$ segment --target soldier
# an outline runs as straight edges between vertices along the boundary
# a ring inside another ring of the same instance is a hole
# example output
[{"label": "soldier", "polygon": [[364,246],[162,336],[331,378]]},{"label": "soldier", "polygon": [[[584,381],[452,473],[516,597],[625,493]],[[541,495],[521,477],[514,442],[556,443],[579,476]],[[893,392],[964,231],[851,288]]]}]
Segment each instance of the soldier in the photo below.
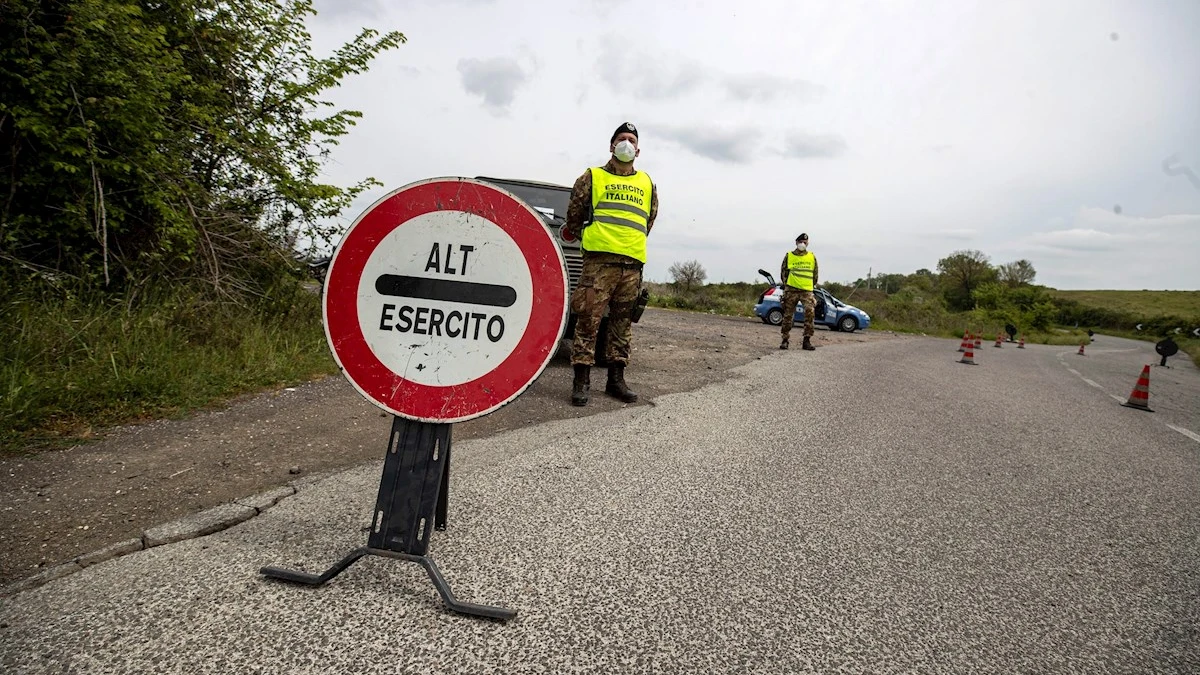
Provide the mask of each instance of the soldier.
[{"label": "soldier", "polygon": [[658,195],[650,176],[633,168],[634,160],[640,154],[638,129],[627,121],[615,130],[610,140],[610,158],[604,166],[589,168],[575,181],[563,228],[569,237],[581,237],[583,265],[577,287],[571,299],[572,311],[577,314],[571,360],[574,370],[572,405],[586,405],[590,388],[590,370],[595,363],[594,352],[598,329],[605,307],[609,309],[606,357],[609,363],[606,393],[624,402],[637,402],[638,396],[625,384],[624,373],[630,357],[632,314],[641,285],[643,267],[646,260],[646,240],[658,214]]},{"label": "soldier", "polygon": [[796,249],[786,254],[781,267],[781,281],[785,286],[782,302],[783,317],[781,349],[788,349],[790,332],[794,321],[794,312],[798,302],[802,302],[804,309],[804,329],[802,350],[816,350],[810,341],[814,331],[815,298],[813,292],[818,280],[818,268],[815,256],[807,249],[809,238],[805,232],[796,238]]}]

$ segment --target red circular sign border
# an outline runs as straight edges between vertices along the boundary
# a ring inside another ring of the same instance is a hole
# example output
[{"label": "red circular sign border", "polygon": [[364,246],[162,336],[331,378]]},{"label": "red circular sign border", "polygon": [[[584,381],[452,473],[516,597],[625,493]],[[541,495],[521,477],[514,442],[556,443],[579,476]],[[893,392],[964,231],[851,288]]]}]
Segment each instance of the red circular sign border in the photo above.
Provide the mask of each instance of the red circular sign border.
[{"label": "red circular sign border", "polygon": [[[327,273],[322,303],[326,336],[336,362],[346,378],[364,397],[394,415],[425,422],[450,423],[481,417],[512,401],[540,375],[553,355],[567,322],[566,289],[568,284],[562,254],[540,216],[518,198],[495,186],[466,177],[430,178],[403,186],[382,197],[358,217],[338,244]],[[357,307],[357,295],[366,262],[384,237],[413,218],[436,211],[463,211],[485,218],[505,231],[520,247],[530,272],[533,296],[529,321],[523,335],[508,357],[485,375],[459,385],[441,386],[419,384],[393,372],[376,357],[365,339]],[[544,266],[537,260],[556,259],[557,279],[546,279],[535,272]]]}]

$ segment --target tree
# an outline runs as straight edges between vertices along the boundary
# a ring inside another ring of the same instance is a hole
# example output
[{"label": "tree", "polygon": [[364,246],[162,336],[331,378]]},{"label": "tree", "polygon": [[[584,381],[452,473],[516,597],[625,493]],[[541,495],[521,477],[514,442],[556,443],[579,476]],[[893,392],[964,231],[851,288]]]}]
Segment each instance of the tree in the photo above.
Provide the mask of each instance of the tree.
[{"label": "tree", "polygon": [[676,262],[671,265],[668,271],[673,280],[673,284],[681,288],[686,291],[690,291],[695,287],[703,284],[707,276],[706,272],[701,264],[697,260],[692,260],[687,262]]},{"label": "tree", "polygon": [[10,0],[0,5],[0,260],[31,275],[76,279],[83,286],[118,291],[146,280],[203,282],[225,295],[263,295],[289,262],[290,245],[301,238],[328,238],[326,222],[376,181],[369,178],[347,189],[319,181],[330,149],[361,114],[348,110],[321,112],[330,105],[319,97],[349,75],[364,72],[376,54],[405,42],[403,34],[366,29],[328,58],[314,58],[304,20],[315,11],[310,0],[177,0],[153,3],[135,0]]},{"label": "tree", "polygon": [[1000,281],[1011,288],[1031,284],[1036,276],[1036,272],[1032,264],[1028,260],[1022,259],[1013,262],[1002,264],[998,269],[998,276]]},{"label": "tree", "polygon": [[943,294],[949,307],[956,310],[967,310],[973,307],[973,292],[983,283],[994,280],[996,275],[994,268],[990,265],[988,256],[977,250],[960,250],[938,261],[937,268],[942,277]]},{"label": "tree", "polygon": [[882,290],[887,294],[891,294],[900,290],[904,282],[904,275],[900,274],[893,274],[881,273],[875,276],[874,287]]}]

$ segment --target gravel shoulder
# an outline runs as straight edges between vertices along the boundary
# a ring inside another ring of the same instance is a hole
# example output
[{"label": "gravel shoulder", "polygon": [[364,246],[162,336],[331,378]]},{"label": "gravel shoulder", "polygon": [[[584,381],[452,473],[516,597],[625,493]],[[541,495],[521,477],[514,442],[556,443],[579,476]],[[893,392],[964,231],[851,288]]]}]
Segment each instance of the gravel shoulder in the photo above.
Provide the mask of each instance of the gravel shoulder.
[{"label": "gravel shoulder", "polygon": [[[297,481],[382,459],[391,422],[387,415],[361,397],[342,377],[334,376],[301,385],[238,398],[217,409],[183,418],[110,429],[91,443],[56,451],[0,458],[0,504],[0,587],[75,560],[86,564],[95,552],[135,550],[160,525],[241,500],[245,509],[248,498],[286,490]],[[634,356],[625,379],[642,396],[636,406],[654,405],[656,397],[695,389],[728,377],[729,370],[777,350],[779,330],[750,318],[699,314],[651,308],[634,328]],[[593,372],[593,395],[588,407],[570,406],[571,367],[562,348],[537,381],[516,400],[493,414],[453,426],[455,439],[478,438],[551,420],[583,417],[627,406],[603,394],[603,369]],[[891,334],[870,331],[844,335],[817,328],[814,341],[817,346],[889,339]]]}]

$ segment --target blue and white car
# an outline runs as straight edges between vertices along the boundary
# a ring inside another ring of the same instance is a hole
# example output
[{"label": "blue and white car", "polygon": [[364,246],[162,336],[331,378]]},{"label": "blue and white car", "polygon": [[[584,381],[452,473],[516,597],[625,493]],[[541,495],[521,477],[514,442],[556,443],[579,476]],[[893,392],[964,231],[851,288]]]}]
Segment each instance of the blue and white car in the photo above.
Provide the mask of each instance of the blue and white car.
[{"label": "blue and white car", "polygon": [[[858,308],[840,301],[822,288],[818,287],[814,291],[816,302],[814,317],[814,325],[823,325],[834,331],[852,332],[870,327],[870,316]],[[762,292],[753,312],[765,323],[776,326],[782,325],[783,319],[782,301],[784,285],[775,282],[773,276],[760,268],[759,273],[766,277],[771,286]],[[804,306],[798,303],[793,316],[794,323],[804,323]]]}]

